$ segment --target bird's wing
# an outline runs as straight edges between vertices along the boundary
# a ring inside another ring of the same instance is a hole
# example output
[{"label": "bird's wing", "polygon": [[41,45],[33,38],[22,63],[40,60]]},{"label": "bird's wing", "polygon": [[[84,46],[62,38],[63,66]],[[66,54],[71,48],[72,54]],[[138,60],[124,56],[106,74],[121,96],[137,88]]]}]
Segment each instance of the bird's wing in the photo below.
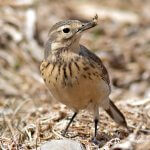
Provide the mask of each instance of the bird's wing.
[{"label": "bird's wing", "polygon": [[100,75],[105,82],[109,85],[110,85],[110,81],[109,76],[107,70],[103,64],[100,58],[90,51],[85,47],[82,45],[80,45],[80,55],[86,57],[91,60],[95,62],[97,64],[98,64],[101,74]]}]

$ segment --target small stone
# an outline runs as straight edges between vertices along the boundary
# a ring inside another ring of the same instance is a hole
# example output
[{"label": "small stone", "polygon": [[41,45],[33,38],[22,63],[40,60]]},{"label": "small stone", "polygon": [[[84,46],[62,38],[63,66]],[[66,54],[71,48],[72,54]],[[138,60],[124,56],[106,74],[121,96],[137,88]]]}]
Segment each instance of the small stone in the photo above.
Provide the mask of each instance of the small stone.
[{"label": "small stone", "polygon": [[76,141],[65,139],[63,140],[54,140],[47,142],[40,147],[40,150],[85,150],[82,145],[82,144]]}]

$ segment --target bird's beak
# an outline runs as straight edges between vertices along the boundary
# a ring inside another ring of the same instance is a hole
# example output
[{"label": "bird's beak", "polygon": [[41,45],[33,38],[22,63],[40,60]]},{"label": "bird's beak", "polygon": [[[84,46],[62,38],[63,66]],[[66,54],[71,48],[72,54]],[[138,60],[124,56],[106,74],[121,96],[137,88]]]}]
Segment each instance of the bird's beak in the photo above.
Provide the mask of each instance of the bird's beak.
[{"label": "bird's beak", "polygon": [[82,23],[84,24],[79,28],[77,32],[81,33],[82,32],[91,28],[95,27],[97,24],[98,18],[97,14],[93,19],[93,20],[86,23]]}]

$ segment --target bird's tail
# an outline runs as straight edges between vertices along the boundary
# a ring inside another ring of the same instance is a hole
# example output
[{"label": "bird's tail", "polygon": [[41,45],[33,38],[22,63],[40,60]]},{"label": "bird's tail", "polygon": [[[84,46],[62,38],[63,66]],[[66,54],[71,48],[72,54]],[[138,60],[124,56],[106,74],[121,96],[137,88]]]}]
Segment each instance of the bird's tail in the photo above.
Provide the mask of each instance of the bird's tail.
[{"label": "bird's tail", "polygon": [[109,107],[110,108],[106,109],[105,110],[112,119],[117,123],[127,128],[128,128],[127,125],[126,121],[124,116],[121,112],[110,99],[109,103]]}]

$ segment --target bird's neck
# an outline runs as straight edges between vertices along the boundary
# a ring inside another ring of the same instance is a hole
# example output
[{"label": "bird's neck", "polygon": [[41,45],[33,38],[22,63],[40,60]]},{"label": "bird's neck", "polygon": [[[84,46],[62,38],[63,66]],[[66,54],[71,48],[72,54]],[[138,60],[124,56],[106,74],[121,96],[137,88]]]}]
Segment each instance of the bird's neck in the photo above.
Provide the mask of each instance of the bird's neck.
[{"label": "bird's neck", "polygon": [[62,48],[63,52],[65,50],[69,51],[67,52],[79,53],[80,47],[79,40],[81,39],[74,39],[74,40],[70,42],[70,41],[64,43],[62,42],[63,43],[59,42],[55,41],[57,42],[52,42],[51,45],[51,52],[54,53],[58,53],[56,52],[61,53],[57,51],[60,51]]},{"label": "bird's neck", "polygon": [[80,50],[80,46],[79,42],[76,41],[74,42],[70,45],[66,46],[56,43],[52,43],[51,48],[52,49],[50,55],[49,53],[49,58],[48,56],[47,60],[53,62],[64,61],[64,57],[66,61],[70,59],[72,57],[69,57],[77,54],[79,54]]},{"label": "bird's neck", "polygon": [[80,49],[80,47],[79,40],[81,39],[75,39],[71,44],[69,47],[70,51],[74,53],[79,53]]}]

